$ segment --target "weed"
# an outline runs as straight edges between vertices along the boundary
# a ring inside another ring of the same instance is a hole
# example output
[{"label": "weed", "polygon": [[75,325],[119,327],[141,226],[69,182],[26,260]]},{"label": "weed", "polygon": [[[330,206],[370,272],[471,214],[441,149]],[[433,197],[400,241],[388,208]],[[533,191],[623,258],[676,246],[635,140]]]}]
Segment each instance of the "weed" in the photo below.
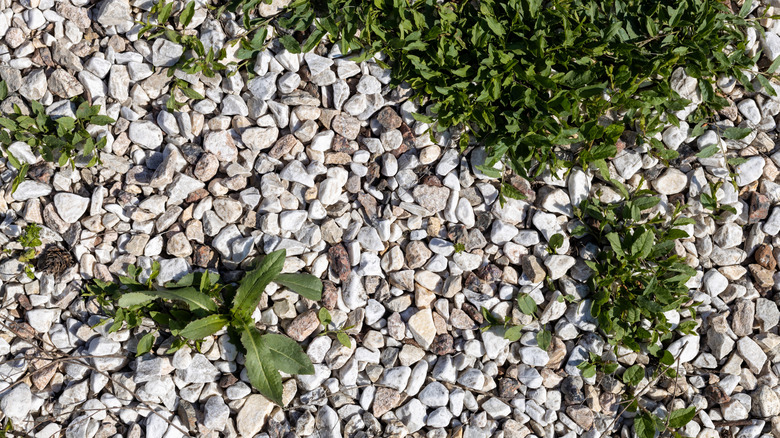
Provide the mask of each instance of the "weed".
[{"label": "weed", "polygon": [[25,264],[25,272],[29,279],[34,279],[34,274],[32,268],[32,262],[35,258],[37,254],[35,248],[41,246],[40,233],[41,228],[37,224],[31,223],[26,225],[22,233],[17,240],[23,248],[23,253],[19,256],[18,260]]},{"label": "weed", "polygon": [[351,342],[349,337],[346,332],[348,330],[355,327],[354,325],[350,326],[337,328],[329,331],[327,328],[332,322],[331,316],[328,310],[323,307],[318,311],[318,318],[320,322],[326,329],[317,336],[335,335],[337,340],[344,346],[351,349]]},{"label": "weed", "polygon": [[[121,285],[97,280],[87,288],[87,296],[94,296],[100,305],[108,307],[114,321],[108,331],[117,331],[126,323],[129,329],[140,326],[142,318],[150,318],[177,338],[168,352],[174,351],[190,341],[196,342],[214,334],[226,327],[233,343],[243,348],[250,383],[264,395],[278,404],[282,405],[282,384],[280,371],[290,374],[311,374],[315,371],[309,358],[295,341],[283,335],[259,332],[251,316],[259,303],[264,290],[272,281],[297,293],[304,297],[315,301],[321,298],[322,282],[310,274],[280,274],[286,255],[285,250],[279,250],[265,256],[254,269],[246,273],[237,286],[221,283],[218,273],[209,272],[189,274],[175,283],[167,283],[164,288],[154,287],[154,280],[159,272],[159,265],[155,263],[148,278],[142,280],[142,271],[132,265],[128,270],[129,276],[119,278]],[[148,333],[138,343],[138,355],[150,351],[154,343],[154,333]],[[111,310],[115,303],[116,311]]]},{"label": "weed", "polygon": [[40,154],[45,161],[57,163],[61,167],[69,163],[75,169],[75,159],[88,160],[87,168],[99,163],[99,157],[96,151],[104,147],[107,141],[105,136],[96,141],[87,129],[89,125],[104,126],[116,122],[111,117],[99,115],[100,105],[91,106],[88,102],[81,103],[76,112],[76,117],[59,117],[55,119],[46,114],[43,105],[35,101],[31,101],[32,116],[25,115],[18,106],[14,104],[14,113],[7,118],[0,116],[0,138],[9,162],[19,171],[12,185],[12,192],[16,189],[26,175],[29,168],[29,162],[22,162],[10,152],[9,147],[16,142],[23,142],[30,146],[32,152]]},{"label": "weed", "polygon": [[[746,30],[751,27],[764,32],[756,20],[746,18],[754,2],[747,0],[736,15],[720,0],[664,0],[649,2],[621,0],[606,3],[593,0],[419,1],[297,0],[290,5],[290,15],[279,20],[280,25],[297,32],[316,27],[303,46],[289,34],[279,39],[290,52],[306,51],[310,42],[325,35],[345,53],[353,53],[357,61],[368,59],[381,52],[387,56],[396,83],[407,82],[419,96],[431,97],[430,116],[415,114],[416,120],[434,124],[437,130],[464,124],[488,147],[488,158],[482,171],[499,178],[502,174],[491,167],[501,159],[522,176],[575,163],[585,166],[615,155],[615,143],[626,127],[638,126],[660,159],[673,159],[677,154],[651,138],[669,122],[680,125],[674,114],[690,104],[669,86],[672,73],[680,66],[697,81],[703,104],[687,119],[694,124],[728,103],[712,86],[719,75],[734,76],[749,91],[755,90],[744,72],[754,66],[761,55],[746,55]],[[776,94],[766,78],[780,66],[776,60],[767,71],[755,76],[767,93]],[[573,160],[561,159],[560,151],[570,148]],[[603,115],[620,114],[604,125]],[[469,143],[468,133],[461,138],[461,145]]]},{"label": "weed", "polygon": [[[596,319],[609,344],[628,348],[634,352],[647,351],[659,367],[672,365],[675,361],[670,352],[663,349],[663,344],[672,340],[676,331],[691,335],[696,328],[695,311],[696,304],[691,299],[686,284],[695,274],[695,270],[686,264],[683,258],[674,253],[675,240],[690,237],[680,227],[695,223],[690,219],[679,216],[685,205],[675,205],[670,217],[660,214],[651,217],[643,212],[656,206],[661,201],[648,190],[639,190],[630,195],[622,185],[617,185],[624,199],[617,203],[607,204],[595,198],[584,200],[574,212],[581,223],[572,233],[577,238],[597,244],[601,249],[594,260],[585,260],[594,273],[588,280],[592,301],[590,312]],[[638,437],[651,438],[657,430],[680,427],[689,421],[695,407],[671,413],[665,427],[658,426],[659,418],[654,414],[643,411],[635,421]],[[592,377],[599,371],[610,375],[618,371],[618,364],[593,356],[579,366],[584,377]],[[645,378],[645,366],[636,364],[624,371],[622,379],[630,387],[634,387]],[[689,311],[691,318],[676,325],[667,319],[668,312]],[[666,374],[674,376],[674,370],[666,368]]]},{"label": "weed", "polygon": [[624,194],[625,199],[619,203],[606,204],[594,198],[584,200],[574,212],[582,223],[571,234],[596,243],[601,249],[594,260],[585,260],[594,273],[588,281],[593,300],[591,314],[598,319],[600,328],[608,337],[609,344],[625,346],[636,352],[644,346],[652,354],[660,353],[659,343],[673,338],[672,323],[668,321],[665,312],[688,309],[693,319],[681,323],[676,329],[683,333],[691,334],[696,326],[694,307],[689,304],[690,299],[686,283],[696,273],[679,255],[672,254],[677,239],[690,237],[681,227],[695,222],[690,218],[679,217],[684,205],[675,205],[669,219],[661,214],[645,219],[642,212],[652,208],[661,200],[646,189]]}]

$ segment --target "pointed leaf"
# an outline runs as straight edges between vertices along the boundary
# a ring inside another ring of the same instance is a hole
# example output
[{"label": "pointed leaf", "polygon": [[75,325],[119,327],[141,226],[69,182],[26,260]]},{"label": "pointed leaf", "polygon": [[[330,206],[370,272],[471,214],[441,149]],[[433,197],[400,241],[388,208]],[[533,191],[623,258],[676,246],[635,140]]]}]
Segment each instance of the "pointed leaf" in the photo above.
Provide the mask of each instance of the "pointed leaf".
[{"label": "pointed leaf", "polygon": [[179,21],[182,27],[185,28],[189,25],[194,15],[195,1],[190,1],[185,7],[179,17]]},{"label": "pointed leaf", "polygon": [[299,344],[289,337],[271,333],[262,335],[263,344],[271,353],[268,358],[279,370],[289,374],[314,374],[314,369],[310,359]]},{"label": "pointed leaf", "polygon": [[249,317],[253,313],[259,302],[262,294],[266,286],[277,277],[283,266],[286,255],[286,250],[279,250],[267,255],[261,260],[256,268],[245,275],[240,284],[233,302],[232,313],[239,318],[243,319]]},{"label": "pointed leaf", "polygon": [[212,335],[220,330],[231,321],[228,315],[214,314],[191,322],[183,329],[178,333],[183,337],[192,340],[199,340]]},{"label": "pointed leaf", "polygon": [[688,408],[678,409],[672,412],[669,417],[669,427],[677,429],[685,426],[692,420],[696,413],[696,409],[695,406],[689,406]]},{"label": "pointed leaf", "polygon": [[138,342],[136,349],[136,357],[140,356],[147,353],[152,349],[155,338],[153,332],[149,332],[142,337]]},{"label": "pointed leaf", "polygon": [[323,285],[320,279],[310,274],[302,274],[297,273],[293,274],[279,274],[274,281],[280,285],[285,287],[295,292],[304,297],[314,301],[319,301],[321,298]]},{"label": "pointed leaf", "polygon": [[145,304],[152,301],[156,299],[155,297],[148,294],[137,292],[128,292],[130,293],[125,293],[119,298],[118,302],[118,306],[125,308],[137,305]]},{"label": "pointed leaf", "polygon": [[211,312],[217,312],[217,306],[211,298],[204,294],[199,292],[192,287],[187,287],[185,288],[170,290],[148,291],[141,291],[143,293],[162,298],[186,303],[191,310],[205,310]]},{"label": "pointed leaf", "polygon": [[279,405],[282,405],[282,393],[283,389],[280,373],[268,362],[268,351],[264,348],[263,343],[262,336],[256,328],[244,325],[241,335],[241,342],[246,351],[245,362],[249,379],[253,386],[262,394]]}]

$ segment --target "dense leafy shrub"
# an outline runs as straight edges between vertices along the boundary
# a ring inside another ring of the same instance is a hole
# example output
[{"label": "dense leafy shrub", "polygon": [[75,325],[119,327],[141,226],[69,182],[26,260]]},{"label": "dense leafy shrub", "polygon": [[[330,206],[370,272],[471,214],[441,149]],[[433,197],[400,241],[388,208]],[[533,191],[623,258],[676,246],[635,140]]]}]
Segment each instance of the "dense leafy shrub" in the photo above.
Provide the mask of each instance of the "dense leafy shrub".
[{"label": "dense leafy shrub", "polygon": [[[138,328],[144,318],[150,318],[161,327],[167,329],[176,339],[167,352],[173,352],[192,340],[198,346],[200,340],[216,333],[225,327],[235,345],[243,347],[249,379],[253,386],[271,400],[281,405],[283,390],[280,371],[290,374],[314,374],[314,368],[309,358],[295,341],[283,335],[259,332],[252,318],[265,289],[272,281],[314,301],[321,299],[322,282],[311,274],[281,274],[286,252],[279,250],[265,256],[256,267],[244,276],[237,286],[220,282],[219,274],[207,271],[189,274],[175,283],[169,283],[163,288],[153,286],[155,278],[159,273],[159,264],[155,261],[150,275],[144,277],[141,270],[131,265],[128,270],[129,276],[120,276],[120,284],[104,282],[96,279],[87,288],[87,296],[93,296],[113,319],[109,332],[117,331],[123,328]],[[154,332],[149,332],[138,341],[137,354],[141,355],[150,351],[154,343]]]},{"label": "dense leafy shrub", "polygon": [[[727,103],[712,85],[719,75],[734,76],[749,89],[753,89],[743,70],[755,65],[759,57],[745,55],[746,27],[762,28],[754,21],[745,20],[753,0],[747,0],[738,15],[733,13],[719,0],[600,1],[594,0],[483,0],[479,1],[397,0],[297,0],[291,4],[292,15],[279,21],[282,26],[303,32],[315,25],[314,37],[326,35],[340,46],[342,53],[357,53],[363,60],[381,51],[387,55],[396,82],[407,81],[420,97],[429,96],[433,104],[430,108],[439,130],[455,125],[468,125],[490,151],[486,168],[503,159],[520,175],[569,164],[556,153],[557,148],[570,148],[576,152],[567,158],[587,166],[590,162],[612,156],[616,152],[615,143],[625,128],[637,126],[648,136],[662,128],[664,113],[681,110],[689,103],[670,88],[670,76],[681,65],[690,76],[697,78],[702,104],[689,120],[695,122]],[[663,159],[676,156],[656,140],[653,144]],[[281,40],[290,51],[300,50],[298,42],[289,36]],[[604,124],[598,119],[616,109],[623,114]],[[678,122],[672,114],[667,116],[672,123]],[[419,120],[434,121],[426,116],[418,116]],[[763,85],[767,78],[757,76]]]}]

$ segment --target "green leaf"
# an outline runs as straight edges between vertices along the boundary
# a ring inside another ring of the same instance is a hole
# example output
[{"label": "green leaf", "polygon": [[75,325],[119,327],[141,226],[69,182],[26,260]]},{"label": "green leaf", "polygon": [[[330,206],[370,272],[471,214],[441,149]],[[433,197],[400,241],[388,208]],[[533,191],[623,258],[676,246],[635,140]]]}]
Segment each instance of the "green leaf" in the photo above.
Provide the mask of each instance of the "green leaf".
[{"label": "green leaf", "polygon": [[745,1],[740,10],[738,16],[741,18],[745,18],[749,13],[752,9],[753,0],[745,0]]},{"label": "green leaf", "polygon": [[562,234],[557,233],[550,237],[549,244],[550,248],[554,250],[561,248],[564,242],[564,238]]},{"label": "green leaf", "polygon": [[522,334],[522,326],[512,326],[507,328],[504,334],[504,338],[512,342],[516,342],[521,338]]},{"label": "green leaf", "polygon": [[580,365],[584,365],[581,369],[581,371],[582,377],[587,379],[593,377],[597,374],[597,370],[595,365],[585,362],[584,362]]},{"label": "green leaf", "polygon": [[768,68],[766,72],[767,74],[771,74],[775,73],[780,65],[780,56],[778,56],[771,64],[769,68]]},{"label": "green leaf", "polygon": [[654,438],[656,433],[655,422],[653,418],[652,414],[645,412],[639,416],[635,418],[634,423],[635,431],[638,438]]},{"label": "green leaf", "polygon": [[701,150],[700,152],[695,155],[699,158],[707,158],[711,157],[717,153],[720,152],[720,147],[717,145],[710,145]]},{"label": "green leaf", "polygon": [[669,427],[676,429],[681,428],[688,424],[693,418],[696,414],[696,410],[695,406],[689,406],[689,407],[682,409],[673,410],[669,416]]},{"label": "green leaf", "polygon": [[152,296],[171,300],[184,302],[188,306],[190,310],[201,310],[211,312],[217,312],[217,306],[211,298],[204,294],[199,292],[193,287],[180,288],[182,289],[167,290],[141,291],[141,292]]},{"label": "green leaf", "polygon": [[159,23],[164,25],[167,21],[171,14],[173,6],[173,2],[169,3],[165,3],[157,17]]},{"label": "green leaf", "polygon": [[330,324],[332,320],[331,315],[327,308],[323,307],[319,310],[318,314],[318,318],[321,324],[326,327]]},{"label": "green leaf", "polygon": [[279,37],[279,41],[289,52],[294,54],[301,53],[301,46],[295,38],[290,35],[284,35]]},{"label": "green leaf", "polygon": [[630,386],[635,386],[640,383],[645,376],[645,371],[642,366],[637,364],[632,366],[625,371],[622,377],[623,382]]},{"label": "green leaf", "polygon": [[182,28],[186,28],[190,23],[194,15],[195,3],[194,1],[189,1],[181,13],[179,17],[179,22]]},{"label": "green leaf", "polygon": [[536,313],[537,309],[537,305],[533,299],[529,295],[524,293],[520,293],[517,297],[518,306],[521,312],[528,315],[532,315]]},{"label": "green leaf", "polygon": [[117,303],[121,307],[127,308],[129,307],[146,304],[156,299],[155,297],[145,293],[135,292],[129,292],[123,294],[119,299]]},{"label": "green leaf", "polygon": [[347,348],[351,348],[351,341],[349,337],[346,333],[340,331],[340,332],[337,333],[337,339],[341,345],[342,345]]},{"label": "green leaf", "polygon": [[188,86],[186,87],[181,87],[180,89],[184,95],[191,99],[197,100],[201,100],[205,97]]},{"label": "green leaf", "polygon": [[639,235],[633,243],[632,242],[631,251],[632,255],[637,256],[642,256],[646,257],[647,253],[648,255],[652,249],[655,237],[654,233],[651,229],[647,229]]},{"label": "green leaf", "polygon": [[623,252],[622,245],[620,238],[617,233],[613,232],[607,234],[606,237],[610,244],[613,251],[620,257],[625,257],[625,253]]},{"label": "green leaf", "polygon": [[114,119],[108,116],[102,115],[96,115],[91,117],[90,118],[90,123],[96,125],[103,126],[115,123]]},{"label": "green leaf", "polygon": [[152,349],[155,337],[153,332],[149,332],[142,337],[138,342],[136,349],[137,349],[136,357],[142,356],[144,354],[148,353]]},{"label": "green leaf", "polygon": [[198,340],[212,335],[217,332],[230,323],[230,318],[226,315],[214,314],[191,322],[180,331],[179,335],[190,340]]},{"label": "green leaf", "polygon": [[278,371],[270,362],[267,357],[269,355],[268,351],[264,346],[262,336],[256,328],[243,325],[241,332],[241,342],[246,351],[245,360],[247,374],[252,385],[256,389],[267,398],[281,406],[283,389],[282,385],[281,376]]},{"label": "green leaf", "polygon": [[538,332],[536,336],[537,343],[539,347],[543,350],[548,350],[552,339],[552,335],[550,331],[542,329]]},{"label": "green leaf", "polygon": [[292,274],[279,274],[273,281],[295,292],[304,297],[314,301],[319,301],[321,297],[323,286],[321,281],[316,277],[310,274],[305,274],[296,273]]},{"label": "green leaf", "polygon": [[256,268],[246,274],[241,281],[236,293],[231,312],[237,317],[241,319],[249,317],[257,307],[265,287],[278,276],[283,266],[286,255],[286,251],[283,249],[271,253],[267,255],[258,263]]},{"label": "green leaf", "polygon": [[769,96],[777,96],[775,89],[767,78],[761,74],[758,74],[756,77],[761,85],[765,91]]},{"label": "green leaf", "polygon": [[433,118],[420,113],[412,112],[411,114],[414,119],[414,120],[430,124],[434,122]]},{"label": "green leaf", "polygon": [[0,100],[5,100],[8,95],[8,90],[6,82],[2,80],[0,80]]},{"label": "green leaf", "polygon": [[725,138],[729,139],[736,140],[742,139],[746,137],[752,132],[752,128],[746,128],[732,127],[724,130],[722,134]]},{"label": "green leaf", "polygon": [[262,340],[270,355],[264,360],[269,360],[280,370],[289,374],[314,374],[314,369],[310,359],[299,344],[289,337],[271,333],[262,335]]}]

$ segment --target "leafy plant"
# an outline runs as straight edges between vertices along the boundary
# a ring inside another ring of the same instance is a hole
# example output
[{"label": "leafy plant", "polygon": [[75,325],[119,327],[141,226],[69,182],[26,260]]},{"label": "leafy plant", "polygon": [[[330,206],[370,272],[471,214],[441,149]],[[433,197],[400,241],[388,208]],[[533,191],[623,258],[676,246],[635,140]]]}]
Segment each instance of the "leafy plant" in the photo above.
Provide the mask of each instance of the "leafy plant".
[{"label": "leafy plant", "polygon": [[17,260],[25,264],[24,270],[29,279],[35,279],[31,262],[36,258],[36,248],[42,245],[40,238],[40,232],[41,228],[37,224],[31,223],[26,225],[22,233],[17,240],[24,250]]},{"label": "leafy plant", "polygon": [[87,129],[89,125],[103,126],[116,122],[111,117],[99,115],[100,105],[91,105],[86,101],[80,104],[76,112],[76,118],[68,117],[59,117],[55,119],[47,115],[43,106],[39,102],[31,101],[32,116],[25,115],[18,106],[14,104],[14,113],[7,117],[0,117],[0,141],[10,164],[19,171],[12,186],[14,192],[26,175],[30,163],[20,161],[7,149],[11,144],[18,141],[28,144],[34,153],[38,153],[47,161],[57,163],[60,167],[69,164],[75,169],[75,159],[82,157],[90,160],[86,166],[90,167],[100,162],[96,151],[102,149],[107,143],[106,137],[95,140]]},{"label": "leafy plant", "polygon": [[354,327],[354,325],[332,329],[332,331],[326,328],[332,323],[331,313],[324,307],[318,311],[318,318],[320,322],[326,329],[325,331],[321,332],[318,336],[335,335],[339,343],[348,348],[351,348],[351,341],[346,331]]},{"label": "leafy plant", "polygon": [[665,312],[688,310],[693,318],[683,322],[676,329],[682,333],[691,334],[696,326],[694,310],[686,284],[696,271],[686,264],[683,258],[673,253],[677,239],[690,237],[680,227],[694,223],[692,219],[679,216],[685,205],[677,204],[669,218],[659,214],[652,217],[645,217],[642,212],[652,208],[661,201],[648,190],[640,190],[631,194],[624,192],[624,201],[610,204],[603,203],[596,198],[585,199],[574,212],[582,224],[573,231],[573,235],[597,244],[601,249],[594,260],[585,260],[594,273],[587,282],[592,293],[591,315],[598,320],[600,329],[605,333],[610,344],[624,346],[638,352],[644,347],[652,354],[661,354],[661,343],[673,338],[672,323],[668,321]]},{"label": "leafy plant", "polygon": [[[185,28],[191,23],[195,9],[195,1],[190,1],[175,15],[173,8],[175,3],[162,0],[153,6],[139,31],[138,36],[151,40],[163,36],[170,41],[183,46],[185,54],[167,73],[172,77],[177,69],[189,74],[201,73],[208,77],[213,77],[219,72],[226,71],[228,76],[232,76],[255,60],[259,52],[265,50],[269,24],[273,18],[253,18],[253,12],[263,0],[237,0],[222,2],[218,8],[208,7],[216,10],[215,17],[221,17],[225,11],[241,15],[240,21],[246,31],[227,42],[224,48],[216,50],[211,46],[207,51],[198,36],[184,34],[178,31]],[[203,99],[203,96],[191,89],[185,81],[178,80],[173,85],[191,99]],[[234,55],[238,62],[226,62],[227,54],[226,45],[234,46],[240,44]],[[169,110],[177,110],[183,105],[175,101],[169,104]],[[247,75],[250,80],[254,75],[252,69],[247,69]],[[173,97],[174,89],[170,89]]]},{"label": "leafy plant", "polygon": [[[752,57],[745,53],[748,27],[764,32],[756,20],[746,19],[754,1],[747,0],[737,15],[731,12],[721,0],[663,0],[651,2],[620,0],[606,3],[593,0],[491,0],[473,1],[403,0],[295,0],[290,6],[290,14],[279,21],[280,25],[297,32],[316,27],[303,46],[289,34],[279,40],[292,52],[306,51],[309,42],[325,35],[339,46],[342,53],[354,53],[357,61],[368,59],[382,51],[392,69],[395,83],[407,82],[420,97],[431,98],[430,115],[414,114],[416,120],[434,124],[437,130],[464,124],[487,146],[488,158],[483,168],[499,175],[491,166],[502,160],[522,176],[579,162],[584,167],[615,155],[615,143],[627,127],[638,127],[659,158],[672,159],[678,155],[651,137],[669,123],[680,125],[675,113],[690,103],[671,88],[669,79],[678,67],[697,80],[702,103],[687,119],[694,124],[728,103],[712,84],[721,75],[736,77],[749,92],[754,90],[744,71],[755,65],[761,53]],[[766,78],[780,66],[776,61],[766,72],[756,76],[768,93],[775,93]],[[560,151],[570,149],[573,159],[561,159]],[[602,115],[620,113],[605,124]],[[466,132],[460,144],[469,144]]]},{"label": "leafy plant", "polygon": [[736,210],[733,206],[720,203],[716,197],[716,193],[722,185],[723,181],[718,181],[715,183],[709,183],[710,193],[702,192],[700,195],[700,201],[703,207],[711,211],[712,216],[717,220],[721,220],[720,212],[729,212],[733,214],[737,214]]},{"label": "leafy plant", "polygon": [[[251,317],[269,283],[274,282],[312,300],[321,299],[322,282],[310,274],[280,274],[286,255],[285,249],[267,254],[251,271],[247,272],[237,286],[221,283],[218,274],[210,272],[189,274],[175,283],[167,283],[164,288],[154,287],[153,281],[160,268],[156,264],[147,280],[141,281],[142,272],[132,265],[128,270],[129,277],[120,277],[120,285],[95,280],[93,285],[88,286],[88,293],[96,298],[101,305],[117,305],[113,315],[114,321],[109,331],[119,330],[126,322],[130,328],[139,327],[142,317],[149,317],[177,338],[169,352],[191,341],[196,342],[214,334],[226,327],[234,344],[243,348],[250,383],[264,395],[278,404],[282,405],[282,384],[280,371],[290,374],[311,374],[315,371],[309,358],[295,341],[285,336],[258,330]],[[154,342],[153,334],[147,334],[139,342],[138,353],[142,354],[150,350]]]},{"label": "leafy plant", "polygon": [[504,338],[514,342],[520,339],[522,335],[522,330],[523,326],[511,324],[511,317],[507,316],[502,320],[494,316],[489,309],[482,307],[481,309],[481,313],[485,321],[485,325],[479,329],[483,332],[485,332],[495,327],[503,329],[504,333]]},{"label": "leafy plant", "polygon": [[[139,38],[145,37],[150,40],[163,36],[170,41],[180,45],[184,48],[185,52],[173,68],[169,69],[168,76],[172,76],[177,69],[189,74],[201,73],[208,77],[214,77],[216,73],[224,70],[228,67],[221,62],[226,58],[226,52],[225,48],[215,51],[212,46],[207,52],[198,35],[188,35],[175,31],[176,27],[183,29],[190,24],[194,14],[195,2],[191,1],[187,3],[178,15],[174,17],[173,12],[174,3],[161,0],[153,5],[147,16],[147,22],[139,22],[142,26],[138,33]],[[180,85],[182,91],[189,89]]]}]

